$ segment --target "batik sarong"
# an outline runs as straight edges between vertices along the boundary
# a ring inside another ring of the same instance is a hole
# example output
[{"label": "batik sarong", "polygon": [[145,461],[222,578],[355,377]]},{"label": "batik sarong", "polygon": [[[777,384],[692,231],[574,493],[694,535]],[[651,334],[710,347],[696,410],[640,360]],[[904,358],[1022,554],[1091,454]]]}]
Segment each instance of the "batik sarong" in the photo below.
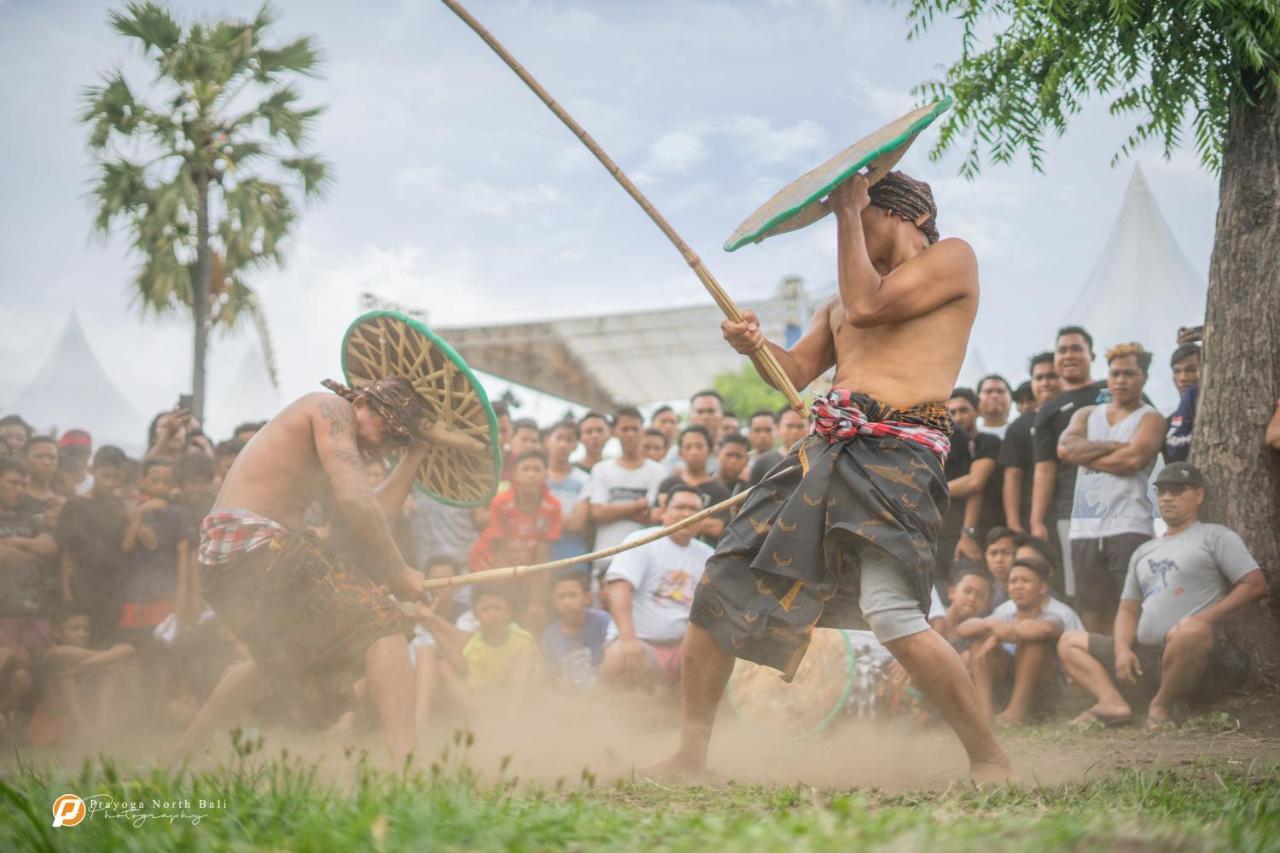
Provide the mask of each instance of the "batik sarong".
[{"label": "batik sarong", "polygon": [[779,669],[789,681],[800,664],[814,627],[867,628],[859,605],[861,556],[872,547],[886,552],[908,583],[923,613],[928,613],[937,535],[949,500],[943,468],[952,426],[943,402],[925,404],[897,411],[865,395],[837,388],[814,403],[814,429],[764,479],[723,534],[696,593],[690,618],[734,655]]}]

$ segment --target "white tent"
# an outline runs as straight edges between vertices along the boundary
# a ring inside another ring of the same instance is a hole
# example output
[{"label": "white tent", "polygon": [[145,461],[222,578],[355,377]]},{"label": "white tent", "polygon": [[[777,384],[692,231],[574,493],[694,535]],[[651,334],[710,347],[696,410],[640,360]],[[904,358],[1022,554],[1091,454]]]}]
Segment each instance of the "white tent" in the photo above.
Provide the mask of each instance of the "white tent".
[{"label": "white tent", "polygon": [[1099,360],[1107,348],[1121,342],[1137,341],[1155,354],[1146,394],[1166,413],[1176,406],[1177,398],[1167,361],[1176,347],[1177,328],[1203,323],[1206,294],[1206,281],[1192,266],[1172,234],[1139,167],[1135,167],[1117,217],[1101,253],[1063,322],[1081,325],[1092,334]]},{"label": "white tent", "polygon": [[84,428],[92,434],[95,445],[115,444],[136,452],[144,442],[147,422],[139,416],[106,374],[91,348],[76,314],[72,311],[65,328],[37,375],[6,409],[20,415],[40,432],[64,431],[73,428]]},{"label": "white tent", "polygon": [[219,398],[217,405],[206,410],[206,434],[219,438],[228,437],[236,425],[246,422],[267,420],[275,415],[282,407],[283,399],[278,389],[272,381],[261,348],[256,343],[251,346]]}]

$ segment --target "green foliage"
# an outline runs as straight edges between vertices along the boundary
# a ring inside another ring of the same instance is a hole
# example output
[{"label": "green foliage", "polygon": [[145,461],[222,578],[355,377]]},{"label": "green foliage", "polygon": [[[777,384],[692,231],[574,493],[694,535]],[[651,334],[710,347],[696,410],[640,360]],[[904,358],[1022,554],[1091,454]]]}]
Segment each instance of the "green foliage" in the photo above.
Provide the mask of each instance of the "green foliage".
[{"label": "green foliage", "polygon": [[141,99],[118,69],[105,74],[103,83],[83,90],[81,120],[89,129],[89,145],[99,169],[91,194],[97,208],[94,230],[105,235],[120,224],[127,228],[140,263],[132,286],[141,309],[159,314],[193,311],[198,215],[202,209],[209,217],[212,281],[209,289],[211,325],[231,328],[248,312],[262,332],[266,328],[246,274],[270,264],[283,265],[281,244],[297,221],[295,194],[305,200],[321,197],[330,180],[327,162],[302,150],[321,108],[300,106],[298,93],[287,82],[293,75],[315,75],[321,58],[309,36],[278,46],[265,41],[276,14],[265,4],[251,20],[196,21],[184,29],[167,8],[152,2],[134,2],[108,16],[113,31],[137,42],[156,68],[151,100]]},{"label": "green foliage", "polygon": [[920,0],[906,0],[912,37],[924,32],[939,14],[958,19],[963,29],[961,58],[947,69],[944,78],[917,86],[917,94],[933,97],[947,91],[957,99],[931,155],[936,159],[967,136],[968,149],[960,172],[970,178],[979,172],[984,154],[990,162],[1009,163],[1020,149],[1026,151],[1034,168],[1042,170],[1045,133],[1061,135],[1090,95],[1108,97],[1112,115],[1133,114],[1138,122],[1113,159],[1113,164],[1149,139],[1160,140],[1166,157],[1183,142],[1184,129],[1190,120],[1196,151],[1203,165],[1216,173],[1221,167],[1228,115],[1233,103],[1276,97],[1280,89],[1280,5],[1274,0]]},{"label": "green foliage", "polygon": [[[71,771],[58,767],[10,770],[0,782],[0,848],[12,850],[199,850],[246,849],[333,850],[391,849],[510,850],[578,849],[690,851],[832,849],[992,850],[1117,849],[1271,850],[1279,849],[1280,767],[1220,762],[1171,770],[1118,772],[1077,785],[976,790],[959,785],[942,792],[824,791],[802,786],[772,787],[731,784],[712,787],[671,788],[638,781],[599,785],[591,772],[553,786],[529,786],[504,776],[504,765],[490,783],[466,763],[467,735],[459,734],[448,752],[424,774],[392,775],[370,769],[362,756],[351,757],[339,783],[323,781],[333,775],[287,754],[263,760],[255,743],[242,744],[232,766],[209,771],[128,770],[108,762]],[[154,813],[205,814],[194,826],[188,818],[146,820],[140,825],[98,813],[72,828],[51,828],[53,799],[69,791],[84,797],[107,794],[116,802],[193,801],[190,808],[145,808]],[[200,799],[225,801],[226,808],[199,808]]]},{"label": "green foliage", "polygon": [[725,410],[732,412],[743,421],[744,431],[746,425],[745,420],[754,412],[765,408],[775,412],[787,403],[785,396],[765,383],[748,361],[737,372],[727,371],[716,375],[713,381],[713,387],[722,396]]}]

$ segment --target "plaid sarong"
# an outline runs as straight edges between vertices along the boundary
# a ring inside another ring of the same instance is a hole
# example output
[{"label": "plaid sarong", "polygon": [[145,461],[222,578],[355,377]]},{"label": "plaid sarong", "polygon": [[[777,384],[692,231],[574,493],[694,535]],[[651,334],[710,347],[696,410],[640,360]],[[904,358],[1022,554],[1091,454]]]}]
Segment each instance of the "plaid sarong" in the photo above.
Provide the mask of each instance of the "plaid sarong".
[{"label": "plaid sarong", "polygon": [[208,566],[218,566],[230,562],[260,546],[288,533],[287,529],[273,520],[250,510],[237,508],[212,512],[204,520],[201,527],[201,538],[199,552],[199,563]]},{"label": "plaid sarong", "polygon": [[782,670],[786,679],[795,675],[814,627],[867,628],[860,606],[862,555],[871,547],[887,553],[902,573],[923,613],[928,613],[938,531],[950,498],[942,463],[949,448],[950,421],[944,403],[934,402],[898,411],[862,394],[837,389],[815,402],[816,427],[770,472],[727,527],[697,589],[689,620],[708,631],[731,654]]}]

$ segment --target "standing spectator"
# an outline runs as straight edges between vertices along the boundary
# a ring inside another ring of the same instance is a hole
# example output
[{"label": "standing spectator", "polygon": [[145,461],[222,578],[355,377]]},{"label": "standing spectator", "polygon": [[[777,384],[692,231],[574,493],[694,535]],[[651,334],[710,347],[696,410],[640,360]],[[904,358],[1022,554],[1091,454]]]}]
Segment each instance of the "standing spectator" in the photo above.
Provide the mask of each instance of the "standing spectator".
[{"label": "standing spectator", "polygon": [[[663,479],[662,465],[644,457],[641,451],[642,418],[638,410],[625,406],[616,412],[614,431],[622,450],[620,458],[600,461],[592,470],[589,490],[591,517],[596,526],[595,550],[610,548],[621,543],[627,536],[648,523],[650,506],[655,502],[659,485]],[[596,572],[602,572],[609,566],[609,559],[595,561]]]},{"label": "standing spectator", "polygon": [[1065,631],[1076,631],[1082,628],[1080,619],[1071,608],[1050,596],[1048,581],[1052,567],[1042,559],[1030,558],[1013,562],[1008,579],[1008,600],[997,607],[989,617],[972,619],[961,625],[957,633],[972,643],[970,666],[979,701],[988,716],[993,712],[995,691],[1006,684],[1011,688],[1006,708],[995,719],[1004,726],[1024,724],[1033,710],[1048,712],[1053,710],[1060,694],[1059,670],[1056,652],[1058,641]]},{"label": "standing spectator", "polygon": [[89,494],[70,498],[59,514],[55,536],[60,548],[60,583],[63,600],[81,605],[90,616],[94,641],[105,643],[113,641],[122,601],[120,590],[123,557],[120,547],[130,519],[124,503],[115,493],[125,474],[126,456],[119,448],[105,444],[94,453],[92,472],[92,488]]},{"label": "standing spectator", "polygon": [[1029,367],[1031,377],[1030,388],[1033,397],[1031,405],[1008,429],[1000,450],[999,463],[1004,469],[1003,501],[1006,526],[1018,532],[1028,531],[1032,502],[1032,487],[1035,464],[1033,445],[1033,433],[1037,412],[1041,406],[1058,395],[1062,388],[1060,378],[1054,365],[1054,353],[1045,352],[1032,356]]},{"label": "standing spectator", "polygon": [[[703,505],[708,507],[729,498],[729,491],[721,481],[707,471],[711,448],[711,440],[706,429],[698,425],[691,425],[682,430],[679,437],[680,457],[683,466],[675,473],[663,480],[658,487],[658,506],[654,512],[654,520],[662,514],[661,510],[673,488],[681,484],[694,488],[703,498]],[[714,517],[704,522],[700,538],[713,546],[723,531],[727,519]]]},{"label": "standing spectator", "polygon": [[416,490],[409,496],[414,505],[408,519],[414,554],[423,555],[446,555],[460,562],[466,561],[477,539],[479,531],[475,525],[474,514],[470,509],[445,505]]},{"label": "standing spectator", "polygon": [[576,464],[581,469],[585,472],[590,473],[595,465],[603,459],[603,450],[609,439],[611,426],[608,417],[602,413],[595,411],[590,411],[579,420],[579,430],[580,438],[583,448],[583,454]]},{"label": "standing spectator", "polygon": [[239,454],[244,449],[244,444],[237,439],[232,438],[218,443],[215,448],[214,462],[215,466],[215,489],[220,488],[222,484]]},{"label": "standing spectator", "polygon": [[1064,592],[1069,599],[1077,593],[1069,545],[1069,531],[1075,484],[1075,465],[1058,458],[1058,441],[1078,408],[1095,404],[1101,391],[1105,389],[1105,381],[1093,382],[1091,375],[1091,365],[1094,359],[1093,338],[1079,325],[1060,328],[1056,337],[1054,366],[1065,388],[1060,394],[1041,405],[1036,417],[1033,436],[1034,473],[1032,487],[1032,506],[1028,530],[1032,536],[1051,541],[1060,549]]},{"label": "standing spectator", "polygon": [[1023,381],[1013,392],[1013,401],[1020,417],[1030,412],[1034,412],[1037,407],[1037,402],[1030,381]]},{"label": "standing spectator", "polygon": [[1162,454],[1165,462],[1187,461],[1190,456],[1193,427],[1198,404],[1201,352],[1199,344],[1186,343],[1181,345],[1174,351],[1171,361],[1174,381],[1180,395],[1179,405],[1170,416]]},{"label": "standing spectator", "polygon": [[528,452],[542,449],[542,440],[539,428],[535,420],[528,418],[522,418],[513,422],[510,443],[510,456],[512,460],[523,455]]},{"label": "standing spectator", "polygon": [[617,638],[617,628],[607,612],[590,607],[589,580],[580,573],[556,575],[552,587],[552,597],[556,620],[543,631],[540,642],[545,670],[557,684],[577,690],[586,690],[595,687],[604,658],[605,646]]},{"label": "standing spectator", "polygon": [[29,653],[48,640],[48,625],[43,621],[53,600],[53,562],[58,549],[53,537],[43,530],[41,518],[24,508],[27,480],[26,469],[18,459],[4,458],[0,460],[0,646],[17,647]]},{"label": "standing spectator", "polygon": [[1132,703],[1153,694],[1148,709],[1148,727],[1161,728],[1172,725],[1173,703],[1195,696],[1215,701],[1247,676],[1248,659],[1230,643],[1223,626],[1228,617],[1269,596],[1266,578],[1238,534],[1224,526],[1199,522],[1199,512],[1205,498],[1203,474],[1189,463],[1172,463],[1156,476],[1159,513],[1168,526],[1165,534],[1142,545],[1132,555],[1112,636],[1080,631],[1066,633],[1059,642],[1059,652],[1069,677],[1098,700],[1072,723],[1118,725],[1132,720]]},{"label": "standing spectator", "polygon": [[504,400],[498,400],[491,403],[497,424],[499,446],[504,458],[509,455],[511,441],[513,433],[513,424],[508,405]]},{"label": "standing spectator", "polygon": [[591,477],[568,461],[578,442],[578,424],[572,420],[564,420],[555,424],[548,430],[545,442],[548,460],[547,488],[560,504],[561,510],[560,536],[551,546],[550,559],[557,560],[587,553],[590,545],[588,487]]},{"label": "standing spectator", "polygon": [[748,422],[748,437],[750,441],[750,469],[748,477],[749,484],[753,485],[757,483],[775,466],[783,459],[782,455],[776,448],[776,423],[775,414],[768,410],[761,410],[752,414]]},{"label": "standing spectator", "polygon": [[978,430],[982,432],[992,434],[1003,440],[1009,424],[1009,417],[1012,405],[1012,390],[1007,380],[998,374],[990,374],[979,381],[977,387],[979,423]]},{"label": "standing spectator", "polygon": [[11,414],[0,418],[0,441],[8,447],[8,456],[15,458],[21,458],[27,443],[34,432],[33,428],[20,416],[16,414]]},{"label": "standing spectator", "polygon": [[155,626],[176,611],[186,616],[195,616],[190,602],[192,561],[198,535],[191,516],[182,506],[171,501],[174,465],[169,459],[153,457],[144,461],[140,489],[143,499],[134,510],[121,541],[120,550],[124,558],[121,582],[123,601],[118,623],[121,638],[136,646],[150,635]]},{"label": "standing spectator", "polygon": [[679,421],[672,407],[664,404],[654,411],[650,420],[650,427],[656,429],[665,436],[665,443],[668,448],[676,441],[679,429]]},{"label": "standing spectator", "polygon": [[25,454],[28,478],[24,507],[31,512],[42,516],[46,513],[61,507],[66,500],[55,492],[58,463],[58,450],[56,441],[48,436],[34,436],[27,442]]},{"label": "standing spectator", "polygon": [[[719,434],[724,415],[722,399],[718,392],[709,389],[695,393],[690,399],[690,409],[689,424],[703,427],[712,438],[713,442]],[[679,447],[677,443],[668,451],[667,462],[669,470],[675,470],[679,465]],[[708,464],[708,470],[714,474],[716,467],[713,459]]]},{"label": "standing spectator", "polygon": [[653,427],[645,429],[642,441],[643,456],[664,465],[669,448],[667,437],[663,431]]},{"label": "standing spectator", "polygon": [[777,420],[778,426],[779,449],[784,456],[792,449],[795,444],[805,437],[809,429],[809,423],[806,417],[797,412],[789,406],[783,406],[779,411]]},{"label": "standing spectator", "polygon": [[[472,571],[482,571],[490,568],[541,563],[549,559],[551,546],[560,536],[561,504],[547,489],[547,456],[539,449],[527,451],[513,460],[512,488],[494,497],[490,505],[488,526],[482,531],[471,551],[470,566]],[[520,623],[533,630],[539,630],[546,624],[547,576],[541,573],[512,584],[509,602],[515,607]]]},{"label": "standing spectator", "polygon": [[1059,442],[1059,458],[1078,466],[1069,534],[1072,562],[1075,571],[1077,604],[1087,630],[1106,633],[1115,614],[1130,558],[1136,549],[1154,535],[1153,510],[1148,495],[1148,478],[1164,434],[1164,420],[1155,408],[1142,402],[1142,394],[1152,357],[1138,343],[1121,344],[1106,352],[1111,402],[1077,409]]},{"label": "standing spectator", "polygon": [[174,476],[181,503],[198,529],[201,521],[210,511],[216,498],[217,488],[215,480],[215,461],[200,453],[187,453],[178,462],[174,470]]},{"label": "standing spectator", "polygon": [[969,451],[970,467],[949,483],[952,500],[943,524],[946,531],[959,540],[955,542],[953,560],[963,556],[979,564],[982,559],[982,543],[986,528],[998,525],[1003,518],[1003,507],[1000,497],[1002,474],[998,469],[997,459],[1001,440],[993,434],[978,431],[977,421],[977,397],[970,388],[955,388],[947,405],[952,420],[961,433],[953,437],[953,445],[959,441],[966,441]]},{"label": "standing spectator", "polygon": [[714,435],[717,445],[727,435],[740,432],[741,422],[734,413],[726,411],[722,416],[718,430]]},{"label": "standing spectator", "polygon": [[[607,647],[601,677],[606,681],[669,687],[679,683],[681,671],[681,652],[695,589],[713,552],[711,547],[695,539],[696,525],[618,555],[605,574],[610,612],[618,628],[618,641]],[[669,525],[677,523],[702,509],[702,498],[696,489],[681,483],[673,488],[663,512],[662,524]]]},{"label": "standing spectator", "polygon": [[85,495],[93,489],[93,478],[88,469],[92,451],[92,441],[90,433],[81,429],[72,429],[63,433],[58,441],[59,457],[58,490],[63,497],[69,497],[74,494]]},{"label": "standing spectator", "polygon": [[266,421],[259,421],[255,422],[246,422],[238,425],[232,430],[233,440],[239,442],[242,447],[250,441],[265,425]]},{"label": "standing spectator", "polygon": [[730,496],[744,487],[744,477],[747,467],[749,442],[746,436],[736,432],[726,435],[721,439],[716,456],[719,482],[724,485]]}]

